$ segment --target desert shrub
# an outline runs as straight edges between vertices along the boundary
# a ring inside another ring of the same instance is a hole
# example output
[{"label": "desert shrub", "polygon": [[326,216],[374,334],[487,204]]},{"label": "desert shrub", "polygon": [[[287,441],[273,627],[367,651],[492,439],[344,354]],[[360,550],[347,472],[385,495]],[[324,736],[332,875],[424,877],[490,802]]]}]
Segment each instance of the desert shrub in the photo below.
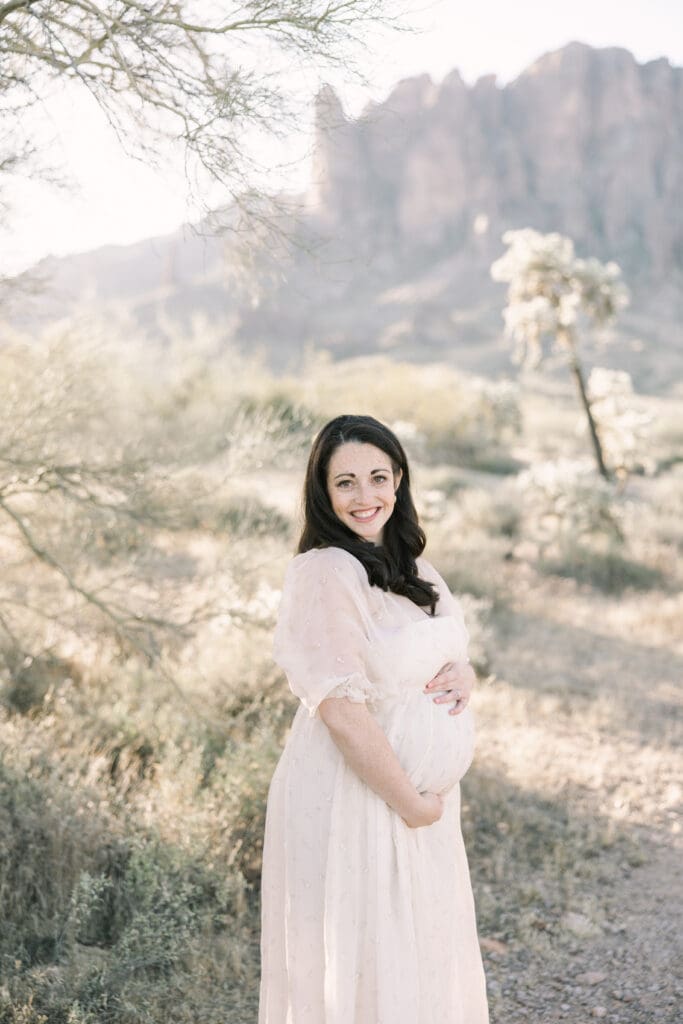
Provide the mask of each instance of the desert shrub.
[{"label": "desert shrub", "polygon": [[526,465],[503,449],[493,446],[480,450],[473,446],[471,446],[458,454],[458,458],[461,464],[481,472],[503,477],[516,475]]},{"label": "desert shrub", "polygon": [[446,364],[418,365],[394,361],[384,356],[359,357],[334,364],[328,354],[315,354],[299,378],[285,378],[282,383],[287,392],[316,413],[318,424],[340,413],[358,412],[372,415],[392,426],[405,444],[409,457],[431,463],[446,461],[462,461],[500,457],[502,466],[507,445],[520,433],[522,420],[517,388],[513,382],[492,382],[464,376]]},{"label": "desert shrub", "polygon": [[0,989],[0,1024],[50,1024],[48,1016],[38,1010],[33,1004],[33,995],[31,994],[26,1002],[15,1003],[7,990]]},{"label": "desert shrub", "polygon": [[25,714],[38,711],[55,691],[65,685],[69,685],[79,674],[79,667],[75,662],[60,658],[49,652],[37,657],[26,656],[10,646],[0,648],[0,665],[4,666],[0,674],[0,701],[8,710]]},{"label": "desert shrub", "polygon": [[315,423],[315,416],[304,404],[294,402],[286,392],[275,389],[270,393],[258,398],[251,396],[240,399],[236,411],[248,421],[255,420],[263,422],[273,434],[284,434],[294,437],[304,436],[308,438]]},{"label": "desert shrub", "polygon": [[561,459],[554,461],[537,463],[519,475],[517,484],[522,495],[526,532],[544,548],[567,541],[575,542],[580,539],[599,537],[615,542],[623,541],[622,516],[615,488],[597,475],[590,464],[582,460]]},{"label": "desert shrub", "polygon": [[521,464],[507,452],[507,446],[521,433],[522,419],[517,386],[510,382],[493,382],[474,379],[455,399],[441,419],[426,432],[427,462],[434,463],[451,461],[487,472],[504,475],[517,472]]},{"label": "desert shrub", "polygon": [[0,522],[8,544],[7,565],[0,582],[0,599],[3,603],[0,636],[18,652],[34,658],[49,650],[59,657],[60,640],[72,645],[112,629],[120,642],[140,646],[147,640],[141,622],[163,626],[162,593],[149,594],[146,556],[157,530],[173,523],[173,511],[192,504],[192,495],[184,486],[172,457],[162,465],[167,449],[155,448],[139,379],[124,357],[98,338],[89,344],[64,332],[34,344],[15,342],[0,350]]},{"label": "desert shrub", "polygon": [[[433,560],[454,594],[462,597],[465,593],[489,603],[492,609],[497,609],[506,602],[505,590],[501,585],[500,563],[509,547],[508,538],[492,538],[482,542],[482,534],[465,537],[459,535],[451,520],[445,520],[430,527],[430,551],[446,550],[445,556],[434,555]],[[450,543],[450,549],[445,548],[445,543]],[[454,535],[458,541],[453,541]]]},{"label": "desert shrub", "polygon": [[648,590],[663,584],[665,579],[661,570],[646,564],[612,547],[600,550],[593,546],[574,545],[567,543],[557,555],[539,558],[538,567],[542,572],[560,576],[573,578],[582,583],[586,583],[606,593],[620,593],[629,587],[635,590]]},{"label": "desert shrub", "polygon": [[296,401],[277,387],[263,395],[249,395],[238,399],[230,422],[226,426],[230,464],[242,468],[259,469],[266,465],[287,468],[298,465],[309,446],[313,435],[320,422],[315,413],[302,403]]},{"label": "desert shrub", "polygon": [[[216,893],[201,869],[161,844],[137,840],[131,843],[131,853],[123,876],[118,882],[119,926],[114,943],[115,958],[110,969],[113,976],[140,971],[164,974],[185,955],[187,944],[200,927],[202,912],[212,914],[218,909],[213,903]],[[94,879],[82,876],[71,907],[81,932],[94,915],[101,916],[102,895],[113,883],[105,877]]]},{"label": "desert shrub", "polygon": [[249,536],[261,536],[265,535],[287,537],[291,528],[291,522],[276,509],[263,503],[253,496],[248,497],[236,497],[230,500],[217,513],[213,528],[226,531],[234,538]]},{"label": "desert shrub", "polygon": [[649,482],[648,490],[640,501],[632,503],[629,508],[630,518],[630,528],[633,533],[643,532],[643,524],[647,524],[647,532],[664,545],[683,552],[683,467],[677,467]]},{"label": "desert shrub", "polygon": [[[230,835],[229,850],[230,863],[250,882],[257,883],[260,877],[267,796],[270,780],[282,748],[283,739],[279,730],[274,730],[265,724],[253,732],[248,742],[233,745],[216,764],[213,785],[226,795],[223,799],[225,823]],[[288,725],[293,715],[286,716]],[[267,722],[267,711],[264,716]]]},{"label": "desert shrub", "polygon": [[233,605],[241,601],[240,582],[249,583],[249,574],[239,571],[240,560],[252,558],[246,544],[230,544],[230,539],[264,538],[274,543],[290,534],[288,519],[256,497],[236,492],[235,474],[289,466],[298,460],[309,441],[315,415],[273,383],[271,377],[229,351],[202,362],[188,347],[161,369],[147,355],[134,362],[129,353],[97,338],[91,345],[67,332],[32,345],[16,342],[0,352],[0,428],[2,453],[0,520],[7,537],[8,564],[0,582],[0,641],[18,664],[29,663],[25,670],[8,665],[12,678],[4,696],[15,709],[29,710],[43,699],[36,669],[48,659],[65,660],[67,651],[112,640],[124,651],[154,660],[162,649],[178,648],[203,620],[226,611],[219,580],[212,581],[207,565],[231,562]]},{"label": "desert shrub", "polygon": [[254,925],[254,891],[259,875],[267,787],[294,709],[292,697],[276,670],[265,671],[260,630],[244,621],[216,635],[212,621],[197,641],[200,659],[188,644],[187,661],[163,672],[133,660],[103,662],[49,697],[40,721],[12,714],[0,720],[8,756],[0,773],[0,890],[5,895],[0,942],[0,975],[8,982],[3,1019],[38,1023],[43,1013],[52,1024],[117,1022],[223,1020],[242,984],[253,990],[257,959],[250,947]]},{"label": "desert shrub", "polygon": [[509,381],[498,382],[474,380],[467,389],[468,400],[462,402],[461,407],[455,410],[455,419],[460,429],[455,443],[457,448],[468,451],[483,453],[502,447],[519,436],[522,426],[522,418],[517,386]]},{"label": "desert shrub", "polygon": [[518,534],[521,520],[521,510],[518,494],[514,488],[500,486],[493,491],[475,487],[464,489],[453,499],[452,503],[462,531],[471,532],[482,532],[491,537],[500,537],[513,538]]},{"label": "desert shrub", "polygon": [[67,916],[71,891],[82,871],[102,869],[119,858],[116,845],[107,842],[94,815],[86,817],[79,813],[77,802],[66,792],[11,768],[6,762],[0,760],[0,890],[3,894],[3,918],[0,933],[0,954],[6,964],[18,960],[29,964],[54,960],[63,924]]},{"label": "desert shrub", "polygon": [[518,485],[522,493],[525,532],[539,547],[538,567],[543,572],[574,578],[609,593],[618,593],[627,588],[649,589],[663,582],[662,571],[641,561],[631,552],[626,527],[631,514],[628,503],[613,484],[600,478],[584,461],[560,460],[554,462],[538,464],[520,475]]},{"label": "desert shrub", "polygon": [[[7,985],[0,1003],[0,1020],[38,1023],[43,1012],[49,1021],[165,1020],[169,1009],[163,1010],[166,988],[189,981],[192,955],[227,929],[237,937],[248,909],[244,879],[235,868],[197,844],[181,851],[129,823],[126,839],[117,839],[101,827],[84,829],[78,807],[65,796],[57,809],[36,819],[47,788],[5,774],[1,798],[3,853],[0,862],[0,889],[12,894],[3,909],[3,928],[0,937],[0,968]],[[103,952],[97,959],[85,956],[83,952],[94,947]],[[12,842],[8,842],[7,820],[10,813]]]}]

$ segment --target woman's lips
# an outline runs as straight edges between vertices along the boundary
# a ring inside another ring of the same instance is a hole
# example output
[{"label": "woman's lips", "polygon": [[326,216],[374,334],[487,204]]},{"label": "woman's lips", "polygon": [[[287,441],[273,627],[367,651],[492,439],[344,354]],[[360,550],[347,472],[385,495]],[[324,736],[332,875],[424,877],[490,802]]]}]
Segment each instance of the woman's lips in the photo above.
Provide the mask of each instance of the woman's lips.
[{"label": "woman's lips", "polygon": [[355,511],[350,513],[352,517],[358,521],[365,522],[371,522],[379,512],[380,508],[378,507],[370,512],[366,511]]}]

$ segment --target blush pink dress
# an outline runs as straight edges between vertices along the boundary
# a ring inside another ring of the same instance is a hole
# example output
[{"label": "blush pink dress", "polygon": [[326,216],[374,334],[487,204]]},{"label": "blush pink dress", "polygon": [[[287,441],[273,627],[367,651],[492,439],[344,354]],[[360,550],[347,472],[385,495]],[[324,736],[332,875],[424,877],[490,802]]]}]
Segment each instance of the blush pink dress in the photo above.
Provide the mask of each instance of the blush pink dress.
[{"label": "blush pink dress", "polygon": [[[460,606],[440,576],[425,559],[418,559],[419,574],[439,587],[437,614],[434,618],[405,597],[369,585],[365,569],[357,559],[339,548],[315,549],[294,557],[287,569],[274,642],[274,659],[285,670],[291,689],[301,702],[269,788],[264,841],[259,1024],[488,1024],[486,992],[468,866],[461,833],[459,783],[471,762],[475,745],[471,710],[454,717],[422,690],[446,662],[467,658],[468,634]],[[430,826],[413,829],[349,768],[316,709],[330,695],[366,702],[418,790],[443,793],[445,805],[442,817]]]}]

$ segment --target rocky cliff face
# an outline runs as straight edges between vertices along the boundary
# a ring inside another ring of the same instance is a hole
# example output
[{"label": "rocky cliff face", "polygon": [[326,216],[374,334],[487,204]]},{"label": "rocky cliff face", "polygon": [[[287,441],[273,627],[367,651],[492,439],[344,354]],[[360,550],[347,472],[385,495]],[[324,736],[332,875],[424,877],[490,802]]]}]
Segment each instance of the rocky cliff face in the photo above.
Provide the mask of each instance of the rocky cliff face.
[{"label": "rocky cliff face", "polygon": [[597,357],[601,363],[629,369],[642,390],[667,390],[683,374],[683,71],[662,59],[640,66],[627,51],[573,44],[541,58],[504,89],[489,75],[468,88],[456,70],[437,85],[426,75],[401,82],[385,102],[369,107],[358,121],[347,120],[334,91],[325,88],[317,98],[317,144],[312,186],[290,228],[298,242],[286,259],[266,244],[254,250],[246,289],[240,289],[235,241],[196,237],[190,232],[48,263],[42,268],[53,289],[41,295],[41,316],[51,320],[89,302],[101,310],[118,302],[141,325],[163,336],[170,322],[182,333],[197,313],[225,327],[245,346],[262,346],[275,366],[293,366],[304,349],[324,346],[340,356],[384,350],[404,359],[448,359],[477,373],[494,374],[512,371],[502,328],[503,287],[491,281],[489,267],[502,251],[504,229],[527,226],[566,234],[575,240],[577,255],[617,260],[632,292],[632,306],[620,320],[616,343]]},{"label": "rocky cliff face", "polygon": [[376,244],[395,246],[399,256],[436,254],[468,249],[476,262],[487,262],[500,252],[500,235],[505,228],[527,226],[566,233],[574,239],[579,252],[618,260],[627,276],[658,278],[683,265],[683,72],[663,59],[640,66],[625,49],[596,50],[577,42],[541,58],[506,88],[498,88],[493,77],[484,77],[469,89],[456,70],[437,87],[425,76],[402,82],[384,103],[368,109],[357,123],[347,124],[334,94],[328,89],[318,98],[317,119],[316,209],[322,226],[327,232],[365,239],[372,232]]}]

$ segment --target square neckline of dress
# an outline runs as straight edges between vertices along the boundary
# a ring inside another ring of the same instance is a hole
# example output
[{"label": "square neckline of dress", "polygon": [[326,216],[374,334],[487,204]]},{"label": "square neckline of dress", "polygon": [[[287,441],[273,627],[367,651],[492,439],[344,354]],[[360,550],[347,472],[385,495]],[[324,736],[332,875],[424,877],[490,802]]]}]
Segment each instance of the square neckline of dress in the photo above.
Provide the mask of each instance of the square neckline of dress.
[{"label": "square neckline of dress", "polygon": [[[380,600],[397,599],[410,605],[410,611],[414,610],[417,614],[410,616],[410,623],[420,623],[426,621],[437,621],[441,619],[455,619],[456,617],[451,613],[439,616],[438,609],[436,614],[432,615],[422,606],[418,605],[405,595],[389,590],[384,590],[380,587],[370,583],[365,567],[359,558],[349,551],[336,545],[328,545],[321,547],[313,547],[304,552],[300,552],[295,555],[293,561],[299,558],[303,558],[316,552],[331,551],[340,551],[352,558],[362,570],[362,578],[368,588],[369,596],[381,595]],[[422,556],[418,556],[423,562],[427,562],[432,571],[437,572],[429,561]],[[438,585],[424,576],[419,577],[427,582],[431,582],[438,589]],[[373,618],[379,617],[373,614]],[[418,576],[420,570],[418,565]]]}]

